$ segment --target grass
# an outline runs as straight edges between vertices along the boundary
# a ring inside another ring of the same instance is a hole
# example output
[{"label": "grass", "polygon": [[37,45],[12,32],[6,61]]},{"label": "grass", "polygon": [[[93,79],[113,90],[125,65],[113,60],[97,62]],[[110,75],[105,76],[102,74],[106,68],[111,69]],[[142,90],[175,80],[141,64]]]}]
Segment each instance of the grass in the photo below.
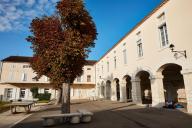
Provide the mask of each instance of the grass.
[{"label": "grass", "polygon": [[4,112],[8,110],[9,110],[9,104],[8,106],[9,102],[4,102],[0,101],[0,113]]},{"label": "grass", "polygon": [[51,101],[47,100],[40,100],[36,103],[49,103]]}]

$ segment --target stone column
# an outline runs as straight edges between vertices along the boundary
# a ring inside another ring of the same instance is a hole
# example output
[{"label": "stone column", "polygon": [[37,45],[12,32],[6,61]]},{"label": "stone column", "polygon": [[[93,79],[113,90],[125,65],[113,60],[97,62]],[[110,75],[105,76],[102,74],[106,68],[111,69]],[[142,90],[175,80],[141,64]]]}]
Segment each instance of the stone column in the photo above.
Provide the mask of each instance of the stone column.
[{"label": "stone column", "polygon": [[95,97],[100,98],[100,87],[98,85],[97,90],[97,96]]},{"label": "stone column", "polygon": [[101,99],[105,98],[105,87],[106,81],[102,81],[100,87],[100,98],[103,98]]},{"label": "stone column", "polygon": [[120,85],[120,101],[123,102],[127,102],[126,91],[126,82],[124,80]]},{"label": "stone column", "polygon": [[187,101],[187,111],[190,113],[192,113],[192,70],[188,71],[190,70],[182,70],[182,72],[180,72],[184,75],[183,76],[185,87],[185,89]]},{"label": "stone column", "polygon": [[116,82],[113,81],[111,84],[111,100],[113,101],[117,101],[117,97],[116,86]]},{"label": "stone column", "polygon": [[142,104],[141,91],[140,82],[141,81],[137,79],[133,79],[131,80],[132,84],[132,96],[133,102],[137,103],[138,104]]},{"label": "stone column", "polygon": [[163,80],[163,76],[161,75],[159,76],[155,76],[157,77],[150,78],[151,82],[151,86],[152,100],[152,106],[155,107],[161,107],[165,105],[165,98],[164,93]]},{"label": "stone column", "polygon": [[17,87],[16,90],[16,100],[20,99],[20,88]]},{"label": "stone column", "polygon": [[96,87],[95,88],[95,95],[98,99],[99,97],[99,88],[100,84],[97,83]]}]

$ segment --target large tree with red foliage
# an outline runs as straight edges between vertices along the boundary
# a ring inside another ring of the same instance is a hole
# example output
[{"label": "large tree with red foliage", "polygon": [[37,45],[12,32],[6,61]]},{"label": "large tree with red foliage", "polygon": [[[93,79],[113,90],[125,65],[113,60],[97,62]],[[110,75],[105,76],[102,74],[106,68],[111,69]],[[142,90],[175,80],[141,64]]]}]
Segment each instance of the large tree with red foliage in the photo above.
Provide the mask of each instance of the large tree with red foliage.
[{"label": "large tree with red foliage", "polygon": [[91,17],[86,9],[82,0],[62,0],[58,2],[56,7],[57,11],[57,15],[53,16],[46,16],[39,18],[35,18],[32,22],[30,27],[31,33],[32,31],[32,36],[28,36],[27,41],[31,42],[34,55],[32,60],[31,65],[33,69],[37,74],[37,79],[44,75],[50,78],[51,83],[62,86],[62,95],[63,93],[62,102],[62,113],[70,113],[70,86],[73,82],[76,77],[82,75],[82,68],[85,64],[89,53],[91,48],[95,46],[94,40],[96,39],[97,34],[95,25]]}]

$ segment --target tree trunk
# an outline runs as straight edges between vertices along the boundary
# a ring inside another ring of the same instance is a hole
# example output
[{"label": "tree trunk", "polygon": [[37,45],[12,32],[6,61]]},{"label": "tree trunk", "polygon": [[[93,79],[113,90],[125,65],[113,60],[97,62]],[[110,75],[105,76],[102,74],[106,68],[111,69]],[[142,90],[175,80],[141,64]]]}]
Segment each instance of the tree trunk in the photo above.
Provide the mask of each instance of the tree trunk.
[{"label": "tree trunk", "polygon": [[56,105],[60,104],[62,101],[62,88],[58,88],[58,92],[57,97],[55,104]]},{"label": "tree trunk", "polygon": [[64,113],[70,113],[70,83],[63,83],[62,88],[62,103],[61,112]]}]

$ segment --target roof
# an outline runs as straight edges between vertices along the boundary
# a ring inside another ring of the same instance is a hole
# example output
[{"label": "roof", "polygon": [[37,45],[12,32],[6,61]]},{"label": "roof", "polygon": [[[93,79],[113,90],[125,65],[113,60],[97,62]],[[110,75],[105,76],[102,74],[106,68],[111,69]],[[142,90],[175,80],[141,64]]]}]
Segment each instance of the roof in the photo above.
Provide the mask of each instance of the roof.
[{"label": "roof", "polygon": [[[28,62],[29,63],[32,59],[32,57],[22,56],[10,56],[2,60],[2,62],[20,62],[18,63],[24,62]],[[93,65],[98,61],[94,60],[87,60],[87,63],[84,65]]]},{"label": "roof", "polygon": [[30,62],[32,58],[33,57],[19,56],[10,56],[2,60],[2,62]]},{"label": "roof", "polygon": [[162,3],[150,12],[152,13],[150,13],[146,16],[134,27],[126,34],[124,35],[126,36],[124,36],[114,45],[98,60],[97,63],[103,58],[111,51],[119,44],[120,44],[122,40],[123,40],[128,36],[136,29],[142,24],[149,18],[157,11],[164,5],[169,1],[171,0],[164,0],[161,2]]},{"label": "roof", "polygon": [[98,61],[94,60],[87,60],[87,63],[84,65],[93,65]]}]

